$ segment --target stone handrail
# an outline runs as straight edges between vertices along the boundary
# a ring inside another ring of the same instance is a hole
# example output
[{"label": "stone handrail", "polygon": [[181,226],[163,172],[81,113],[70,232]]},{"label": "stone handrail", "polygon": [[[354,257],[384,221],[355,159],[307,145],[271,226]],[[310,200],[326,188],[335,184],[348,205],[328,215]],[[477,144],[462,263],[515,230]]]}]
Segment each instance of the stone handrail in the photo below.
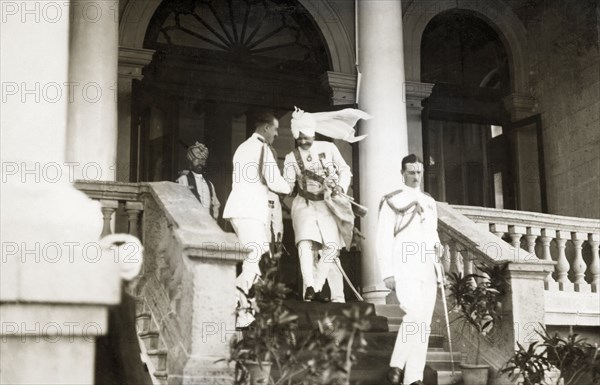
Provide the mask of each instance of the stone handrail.
[{"label": "stone handrail", "polygon": [[557,291],[591,293],[598,293],[600,286],[600,259],[599,255],[600,235],[600,220],[595,219],[579,218],[510,210],[463,206],[452,206],[457,210],[474,221],[481,224],[497,236],[508,240],[513,246],[522,248],[536,255],[539,259],[556,261],[555,271],[544,279],[546,290]]},{"label": "stone handrail", "polygon": [[141,239],[140,222],[140,217],[143,211],[143,194],[148,192],[148,184],[99,181],[88,181],[78,180],[73,184],[78,190],[82,191],[91,198],[100,202],[103,218],[103,227],[101,237],[114,233],[128,233]]},{"label": "stone handrail", "polygon": [[[503,317],[500,323],[496,325],[492,334],[481,338],[481,358],[489,364],[492,370],[491,384],[508,384],[512,382],[504,376],[496,376],[497,372],[514,352],[517,342],[527,346],[535,336],[534,330],[540,323],[544,324],[544,279],[554,268],[555,262],[538,259],[526,251],[503,241],[462,214],[455,208],[444,203],[438,203],[438,230],[440,238],[446,249],[445,255],[442,261],[446,272],[462,272],[466,274],[477,272],[478,265],[507,264],[508,279],[510,286],[503,304]],[[476,351],[477,336],[457,323],[452,323],[452,339],[454,346],[467,354],[469,362],[475,362],[474,355]],[[440,318],[440,313],[436,310],[435,318]],[[436,308],[440,310],[439,299]],[[535,302],[530,300],[536,298]]]},{"label": "stone handrail", "polygon": [[[145,250],[143,272],[135,283],[133,291],[143,302],[160,334],[158,346],[167,351],[168,383],[233,383],[232,371],[225,362],[215,362],[229,356],[229,339],[235,332],[235,264],[247,256],[247,251],[241,248],[235,234],[223,232],[209,214],[202,210],[196,198],[184,187],[171,182],[157,182],[136,184],[108,182],[77,182],[76,186],[93,198],[100,200],[105,219],[105,231],[112,231],[110,226],[113,213],[129,209],[126,214],[130,231],[139,231]],[[133,211],[134,207],[143,213],[141,223]]]}]

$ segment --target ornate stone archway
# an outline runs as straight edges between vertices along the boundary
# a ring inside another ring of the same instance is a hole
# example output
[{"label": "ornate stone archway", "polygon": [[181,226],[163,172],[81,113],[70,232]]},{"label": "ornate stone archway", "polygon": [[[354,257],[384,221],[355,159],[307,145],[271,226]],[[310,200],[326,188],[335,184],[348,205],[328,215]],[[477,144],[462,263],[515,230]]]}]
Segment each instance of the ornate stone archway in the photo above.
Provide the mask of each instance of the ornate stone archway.
[{"label": "ornate stone archway", "polygon": [[[331,6],[326,1],[316,0],[298,0],[315,21],[322,34],[331,58],[331,71],[348,74],[354,74],[354,51],[352,40],[339,16]],[[148,25],[154,13],[163,0],[129,0],[125,4],[121,13],[120,21],[119,46],[133,48],[142,48]]]},{"label": "ornate stone archway", "polygon": [[[149,24],[157,9],[164,0],[122,0],[120,4],[119,33],[119,129],[117,156],[117,181],[133,181],[129,164],[131,113],[131,101],[132,79],[142,79],[142,69],[152,60],[153,50],[144,49],[144,41]],[[321,78],[323,85],[331,89],[333,104],[346,104],[354,102],[356,81],[355,70],[355,56],[353,39],[346,29],[339,15],[327,1],[319,0],[298,0],[315,22],[321,33],[330,57],[330,70],[323,74]]]},{"label": "ornate stone archway", "polygon": [[510,56],[511,88],[512,94],[529,95],[529,83],[528,79],[529,65],[527,42],[527,33],[525,27],[507,4],[501,0],[482,0],[478,1],[460,0],[436,0],[424,2],[413,2],[408,8],[403,16],[404,28],[404,45],[406,77],[408,81],[421,82],[421,44],[423,33],[427,25],[436,15],[449,10],[459,9],[471,12],[488,22],[491,27],[496,30],[503,41]]}]

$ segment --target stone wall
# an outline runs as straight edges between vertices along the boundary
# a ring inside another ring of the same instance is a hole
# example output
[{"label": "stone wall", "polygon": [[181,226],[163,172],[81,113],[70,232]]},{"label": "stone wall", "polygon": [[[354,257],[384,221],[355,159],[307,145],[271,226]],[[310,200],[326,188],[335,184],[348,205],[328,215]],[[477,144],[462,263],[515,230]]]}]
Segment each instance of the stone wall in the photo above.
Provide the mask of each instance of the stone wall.
[{"label": "stone wall", "polygon": [[595,0],[586,0],[574,2],[551,0],[540,3],[529,15],[526,26],[529,34],[531,91],[537,102],[537,109],[541,114],[544,139],[548,202],[549,212],[553,214],[596,218],[600,217],[600,123],[600,61],[598,27],[599,20]]}]

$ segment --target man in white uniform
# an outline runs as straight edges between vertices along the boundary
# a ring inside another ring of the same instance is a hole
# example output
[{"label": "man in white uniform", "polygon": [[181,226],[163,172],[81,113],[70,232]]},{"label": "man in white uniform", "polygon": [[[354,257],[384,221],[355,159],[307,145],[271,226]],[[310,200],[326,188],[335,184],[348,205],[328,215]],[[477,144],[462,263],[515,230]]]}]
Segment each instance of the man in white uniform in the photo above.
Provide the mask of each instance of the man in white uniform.
[{"label": "man in white uniform", "polygon": [[[233,158],[233,166],[232,189],[224,209],[223,218],[229,220],[242,245],[250,250],[248,257],[243,261],[241,274],[236,278],[236,285],[239,291],[247,295],[255,281],[261,274],[259,267],[259,262],[262,256],[269,253],[270,237],[266,234],[270,222],[269,191],[282,194],[290,194],[291,190],[288,184],[282,177],[278,166],[270,147],[278,133],[279,122],[272,114],[264,113],[255,116],[255,133],[238,147]],[[240,293],[238,297],[242,311],[238,315],[238,327],[244,327],[253,321],[253,317],[246,311],[249,307],[246,297]]]},{"label": "man in white uniform", "polygon": [[181,176],[177,179],[177,183],[187,186],[198,200],[203,208],[216,220],[219,214],[220,203],[218,199],[213,184],[204,177],[204,170],[209,153],[208,148],[203,144],[196,142],[194,145],[189,147],[186,155],[188,160],[189,170],[184,170]]},{"label": "man in white uniform", "polygon": [[390,371],[387,379],[393,384],[421,384],[426,360],[430,326],[435,303],[438,283],[441,282],[441,267],[439,261],[442,251],[437,231],[437,217],[436,202],[429,196],[421,192],[420,187],[423,175],[423,163],[416,155],[412,154],[402,159],[402,174],[405,185],[381,198],[376,244],[381,275],[387,288],[395,292],[404,314],[390,362]]},{"label": "man in white uniform", "polygon": [[284,177],[292,187],[297,183],[298,193],[292,203],[291,213],[303,281],[303,293],[305,302],[315,299],[328,301],[320,292],[326,280],[329,282],[332,302],[345,303],[343,277],[339,267],[339,252],[344,247],[350,248],[353,226],[353,215],[349,202],[346,202],[346,210],[342,210],[351,218],[340,225],[339,217],[331,210],[333,198],[347,191],[352,175],[350,168],[341,155],[334,143],[323,141],[314,141],[315,133],[320,128],[328,128],[323,134],[342,139],[361,140],[353,136],[354,132],[353,127],[360,118],[370,117],[361,111],[349,109],[324,113],[306,113],[297,109],[292,116],[291,124],[292,134],[297,143],[296,149],[285,156]]}]

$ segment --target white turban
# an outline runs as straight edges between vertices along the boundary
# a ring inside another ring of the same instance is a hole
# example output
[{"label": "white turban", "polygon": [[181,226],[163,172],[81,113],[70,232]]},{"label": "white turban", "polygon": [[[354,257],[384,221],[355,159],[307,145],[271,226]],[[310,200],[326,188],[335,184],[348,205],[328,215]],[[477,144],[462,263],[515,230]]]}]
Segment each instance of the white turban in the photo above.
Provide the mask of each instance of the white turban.
[{"label": "white turban", "polygon": [[362,140],[366,135],[355,137],[355,132],[354,127],[359,119],[371,119],[370,115],[360,110],[348,108],[339,111],[308,113],[296,107],[292,114],[291,125],[292,136],[297,140],[300,132],[308,136],[314,136],[315,132],[336,139],[340,139],[352,143]]}]

